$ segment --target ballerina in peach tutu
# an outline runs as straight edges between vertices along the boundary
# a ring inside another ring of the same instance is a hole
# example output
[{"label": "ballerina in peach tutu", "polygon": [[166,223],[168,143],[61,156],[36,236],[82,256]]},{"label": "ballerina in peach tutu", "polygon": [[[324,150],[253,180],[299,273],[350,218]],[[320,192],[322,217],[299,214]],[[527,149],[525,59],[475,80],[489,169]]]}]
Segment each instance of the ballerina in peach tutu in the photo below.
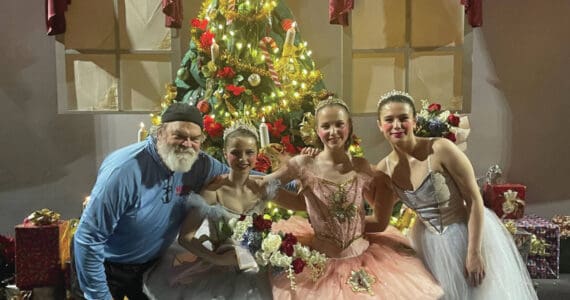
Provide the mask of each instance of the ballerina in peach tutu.
[{"label": "ballerina in peach tutu", "polygon": [[391,203],[392,199],[383,200],[386,194],[389,198],[393,195],[385,175],[375,173],[369,164],[365,159],[352,157],[347,151],[352,135],[352,123],[348,107],[342,99],[330,98],[317,104],[315,114],[318,135],[324,149],[316,156],[300,155],[290,159],[286,166],[265,179],[279,178],[283,181],[292,178],[299,179],[301,187],[297,201],[305,201],[310,221],[297,217],[274,224],[273,231],[293,232],[299,240],[327,256],[326,266],[319,277],[309,272],[302,272],[295,277],[295,288],[292,289],[290,280],[285,273],[276,274],[271,277],[273,295],[274,299],[415,299],[437,299],[444,293],[410,247],[405,237],[392,227],[381,233],[365,233],[365,198],[374,207],[377,219],[384,219],[392,212],[385,209],[384,202]]}]

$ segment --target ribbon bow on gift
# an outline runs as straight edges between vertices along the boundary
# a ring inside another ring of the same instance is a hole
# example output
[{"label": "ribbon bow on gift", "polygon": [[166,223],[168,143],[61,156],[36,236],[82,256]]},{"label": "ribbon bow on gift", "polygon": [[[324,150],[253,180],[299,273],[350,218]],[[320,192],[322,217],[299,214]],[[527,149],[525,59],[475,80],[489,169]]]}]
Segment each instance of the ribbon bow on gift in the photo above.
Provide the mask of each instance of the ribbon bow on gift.
[{"label": "ribbon bow on gift", "polygon": [[549,254],[546,250],[547,246],[550,246],[546,241],[538,238],[533,234],[531,237],[531,245],[530,254],[534,255],[545,256],[549,256]]},{"label": "ribbon bow on gift", "polygon": [[506,217],[509,214],[514,213],[518,210],[519,206],[525,206],[525,202],[517,197],[518,196],[518,192],[509,189],[509,190],[503,193],[505,200],[502,205],[503,214],[502,218]]},{"label": "ribbon bow on gift", "polygon": [[35,211],[26,218],[25,217],[24,223],[31,223],[36,226],[49,225],[56,223],[60,220],[60,214],[50,210],[46,208],[43,209]]},{"label": "ribbon bow on gift", "polygon": [[552,218],[552,222],[560,227],[560,236],[561,238],[565,238],[570,237],[570,216],[566,216],[556,215]]},{"label": "ribbon bow on gift", "polygon": [[504,227],[508,230],[510,234],[514,236],[516,234],[517,228],[515,222],[511,220],[504,222]]}]

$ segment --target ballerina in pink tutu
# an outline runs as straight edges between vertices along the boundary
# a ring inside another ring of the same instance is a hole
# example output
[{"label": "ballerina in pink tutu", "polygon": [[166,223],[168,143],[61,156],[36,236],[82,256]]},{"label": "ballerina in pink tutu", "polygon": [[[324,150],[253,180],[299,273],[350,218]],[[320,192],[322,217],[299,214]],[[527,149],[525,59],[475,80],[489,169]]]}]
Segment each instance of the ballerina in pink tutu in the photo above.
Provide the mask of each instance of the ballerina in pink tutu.
[{"label": "ballerina in pink tutu", "polygon": [[267,180],[277,177],[283,181],[292,178],[299,179],[301,188],[298,201],[305,201],[310,221],[296,217],[274,224],[273,230],[294,233],[300,241],[327,256],[327,263],[321,275],[316,278],[309,272],[302,272],[295,277],[296,287],[292,290],[290,281],[284,273],[273,275],[271,279],[274,299],[367,299],[438,299],[443,293],[441,289],[408,244],[407,239],[394,228],[390,227],[383,233],[365,233],[365,221],[364,200],[368,200],[373,205],[377,219],[385,219],[392,212],[384,208],[392,201],[384,196],[392,197],[392,193],[386,176],[381,173],[375,173],[365,159],[352,157],[347,151],[352,133],[352,123],[347,105],[341,99],[331,98],[318,103],[315,113],[318,135],[324,150],[315,156],[300,155],[293,158],[287,163],[287,167],[269,176]]}]

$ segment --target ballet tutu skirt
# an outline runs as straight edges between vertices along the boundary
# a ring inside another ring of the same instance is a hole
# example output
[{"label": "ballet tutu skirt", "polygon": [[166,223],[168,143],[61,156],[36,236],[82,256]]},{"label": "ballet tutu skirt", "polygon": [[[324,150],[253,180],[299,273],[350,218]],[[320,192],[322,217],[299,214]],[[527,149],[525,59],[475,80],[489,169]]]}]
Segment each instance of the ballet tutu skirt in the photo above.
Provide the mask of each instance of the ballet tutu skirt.
[{"label": "ballet tutu skirt", "polygon": [[395,228],[389,227],[382,233],[369,233],[355,240],[346,249],[340,249],[334,244],[315,236],[314,230],[305,218],[294,216],[288,220],[274,223],[272,230],[293,233],[297,238],[299,242],[327,255],[328,259],[323,274],[315,280],[311,276],[310,272],[302,272],[295,276],[295,289],[291,289],[291,283],[285,273],[274,274],[271,278],[274,299],[423,299],[438,299],[443,293],[431,275],[416,256],[407,239]]},{"label": "ballet tutu skirt", "polygon": [[474,288],[469,286],[464,275],[468,236],[467,224],[463,222],[455,223],[448,226],[445,231],[441,234],[428,230],[425,224],[417,221],[409,233],[412,245],[424,262],[446,292],[444,299],[496,299],[507,300],[538,299],[529,275],[509,232],[505,229],[499,218],[490,209],[484,208],[484,218],[482,246],[482,254],[485,264],[485,277],[481,285]]}]

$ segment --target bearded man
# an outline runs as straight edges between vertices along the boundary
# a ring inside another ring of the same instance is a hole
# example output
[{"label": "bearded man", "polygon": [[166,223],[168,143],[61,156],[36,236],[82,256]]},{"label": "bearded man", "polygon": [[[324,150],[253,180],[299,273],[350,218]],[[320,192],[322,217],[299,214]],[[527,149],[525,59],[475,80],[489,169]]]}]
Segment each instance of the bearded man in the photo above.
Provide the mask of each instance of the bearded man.
[{"label": "bearded man", "polygon": [[198,193],[204,185],[217,176],[230,171],[227,167],[212,157],[199,150],[204,138],[202,134],[203,123],[201,114],[195,107],[181,103],[174,103],[162,114],[162,123],[155,135],[145,141],[124,147],[110,154],[101,165],[97,179],[76,231],[73,244],[74,250],[74,270],[81,291],[74,290],[74,297],[92,299],[122,299],[126,296],[130,299],[147,299],[142,290],[142,275],[165,251],[175,240],[180,226],[189,209],[186,202],[188,194],[192,192]]}]

